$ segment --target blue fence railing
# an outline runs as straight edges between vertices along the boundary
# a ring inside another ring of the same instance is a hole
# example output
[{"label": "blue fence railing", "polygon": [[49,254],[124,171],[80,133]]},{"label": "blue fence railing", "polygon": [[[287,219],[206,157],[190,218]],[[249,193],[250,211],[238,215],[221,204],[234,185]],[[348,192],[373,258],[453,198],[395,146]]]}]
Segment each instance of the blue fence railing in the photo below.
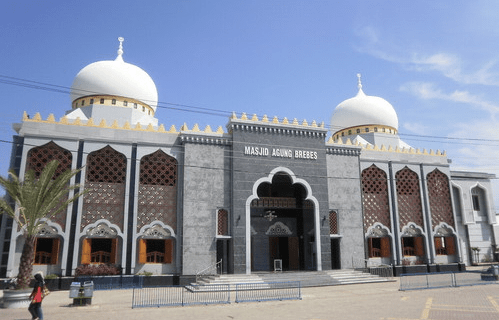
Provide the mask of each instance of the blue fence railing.
[{"label": "blue fence railing", "polygon": [[187,287],[178,286],[158,287],[136,288],[133,289],[132,308],[147,307],[178,306],[182,306],[200,304],[225,304],[230,303],[230,294],[229,285],[206,285],[200,286],[196,285],[186,286]]},{"label": "blue fence railing", "polygon": [[252,302],[276,300],[301,300],[301,283],[297,281],[295,282],[277,282],[255,283],[246,283],[236,284],[236,295],[235,302]]},{"label": "blue fence railing", "polygon": [[134,275],[120,275],[118,276],[80,276],[75,278],[75,281],[83,283],[86,281],[93,281],[94,285],[94,290],[109,290],[122,289],[143,288],[144,276]]},{"label": "blue fence railing", "polygon": [[490,279],[484,278],[482,277],[481,273],[471,272],[461,272],[457,273],[451,272],[443,272],[439,273],[430,273],[404,274],[400,275],[400,291],[409,290],[426,289],[448,287],[454,287],[476,285],[494,284],[497,281],[490,281]]}]

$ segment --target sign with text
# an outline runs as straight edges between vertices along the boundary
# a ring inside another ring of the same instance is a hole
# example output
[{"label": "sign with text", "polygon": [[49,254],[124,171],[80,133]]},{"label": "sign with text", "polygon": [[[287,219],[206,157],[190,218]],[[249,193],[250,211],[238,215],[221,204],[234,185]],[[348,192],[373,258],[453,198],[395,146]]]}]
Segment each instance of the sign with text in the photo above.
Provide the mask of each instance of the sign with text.
[{"label": "sign with text", "polygon": [[272,157],[296,159],[302,159],[317,160],[319,154],[315,151],[303,150],[297,150],[282,148],[276,148],[253,146],[244,146],[244,155],[252,156],[267,157]]}]

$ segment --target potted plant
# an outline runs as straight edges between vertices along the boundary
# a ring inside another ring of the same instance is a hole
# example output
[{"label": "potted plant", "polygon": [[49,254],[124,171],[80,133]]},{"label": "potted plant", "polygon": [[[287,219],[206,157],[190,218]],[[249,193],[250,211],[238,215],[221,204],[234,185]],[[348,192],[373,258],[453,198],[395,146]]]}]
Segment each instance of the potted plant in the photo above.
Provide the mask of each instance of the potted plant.
[{"label": "potted plant", "polygon": [[[69,204],[81,196],[83,192],[76,192],[69,198],[70,191],[79,189],[80,185],[70,185],[71,179],[82,169],[70,170],[61,173],[56,171],[59,165],[58,160],[53,160],[45,166],[37,178],[33,169],[26,173],[22,182],[12,169],[8,178],[0,177],[0,186],[4,188],[11,199],[0,199],[0,212],[9,216],[15,221],[22,232],[24,242],[16,282],[15,290],[4,290],[3,307],[21,307],[28,303],[31,290],[29,286],[32,278],[35,244],[36,236],[41,228],[45,225],[46,221],[66,209]],[[11,296],[16,302],[11,305],[9,301]]]}]

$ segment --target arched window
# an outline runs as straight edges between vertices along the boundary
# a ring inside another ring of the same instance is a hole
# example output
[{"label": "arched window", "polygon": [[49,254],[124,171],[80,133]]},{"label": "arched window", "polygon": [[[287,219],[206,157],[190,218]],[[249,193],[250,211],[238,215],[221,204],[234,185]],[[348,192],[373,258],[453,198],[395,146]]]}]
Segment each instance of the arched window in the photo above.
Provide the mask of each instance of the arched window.
[{"label": "arched window", "polygon": [[41,173],[47,164],[53,160],[56,160],[60,163],[54,175],[53,179],[57,178],[60,174],[70,169],[72,165],[72,156],[71,152],[67,150],[60,147],[53,142],[50,142],[42,146],[31,149],[28,154],[27,161],[27,170],[33,170],[35,173],[35,177],[39,177]]},{"label": "arched window", "polygon": [[84,194],[83,204],[81,230],[87,225],[101,219],[105,219],[118,226],[123,230],[125,193],[126,171],[127,163],[126,157],[109,146],[88,154],[86,165],[86,175],[85,188],[88,192]]},{"label": "arched window", "polygon": [[140,162],[140,176],[138,198],[138,211],[137,232],[145,225],[155,221],[160,221],[176,230],[177,196],[177,160],[160,150],[157,151],[143,157]]},{"label": "arched window", "polygon": [[378,222],[387,227],[387,228],[391,228],[388,195],[387,176],[385,172],[374,165],[362,171],[362,186],[363,198],[364,220],[364,232],[375,223]]},{"label": "arched window", "polygon": [[335,234],[333,235],[339,234],[338,231],[338,215],[336,210],[331,210],[329,213],[330,235],[331,234]]},{"label": "arched window", "polygon": [[400,225],[401,228],[411,222],[414,222],[417,226],[424,227],[421,202],[419,180],[418,175],[413,171],[406,167],[405,168],[397,172],[396,175],[397,203],[399,215]]},{"label": "arched window", "polygon": [[37,237],[35,241],[35,246],[34,265],[54,265],[58,264],[59,249],[60,243],[60,239],[56,237]]},{"label": "arched window", "polygon": [[221,209],[217,210],[217,235],[222,236],[228,236],[229,234],[229,225],[228,221],[229,219],[228,215],[228,211],[224,209]]},{"label": "arched window", "polygon": [[429,198],[430,208],[432,216],[432,227],[434,228],[443,221],[450,226],[454,226],[454,220],[452,212],[452,208],[448,177],[443,173],[437,169],[436,169],[427,175],[427,182]]},{"label": "arched window", "polygon": [[[70,151],[62,148],[53,142],[50,142],[46,144],[32,149],[28,153],[26,167],[27,171],[33,170],[36,178],[38,178],[45,167],[48,163],[54,160],[58,160],[59,164],[52,179],[55,179],[64,172],[72,168],[72,155]],[[65,230],[66,222],[67,210],[62,210],[50,219],[51,221],[60,225],[63,231]],[[65,202],[68,198],[61,198],[61,203]]]}]

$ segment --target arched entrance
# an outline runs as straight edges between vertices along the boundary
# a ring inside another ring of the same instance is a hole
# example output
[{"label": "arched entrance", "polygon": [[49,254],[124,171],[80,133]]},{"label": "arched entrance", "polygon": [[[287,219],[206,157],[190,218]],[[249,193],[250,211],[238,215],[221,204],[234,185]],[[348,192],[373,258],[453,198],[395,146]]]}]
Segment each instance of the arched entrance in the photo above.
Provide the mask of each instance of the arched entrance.
[{"label": "arched entrance", "polygon": [[281,171],[273,174],[270,178],[255,185],[256,193],[250,203],[250,207],[251,253],[251,271],[273,271],[276,259],[282,263],[282,270],[313,270],[317,269],[316,258],[316,248],[315,239],[316,213],[314,201],[308,199],[309,193],[305,185],[295,182],[292,173]]}]

